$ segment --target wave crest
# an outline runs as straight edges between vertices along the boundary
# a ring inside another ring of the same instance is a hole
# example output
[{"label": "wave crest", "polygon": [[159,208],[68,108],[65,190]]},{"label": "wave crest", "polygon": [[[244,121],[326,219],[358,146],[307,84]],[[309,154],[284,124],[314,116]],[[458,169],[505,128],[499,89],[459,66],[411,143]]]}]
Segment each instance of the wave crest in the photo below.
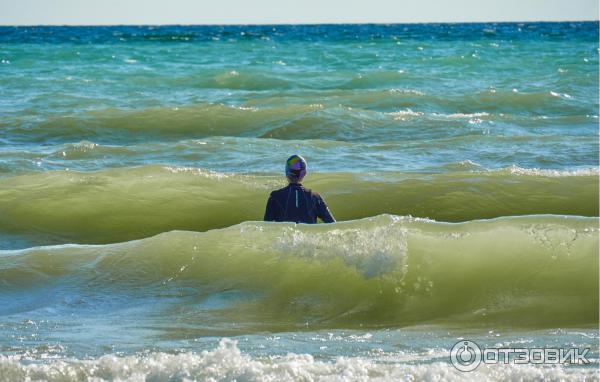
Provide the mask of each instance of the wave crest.
[{"label": "wave crest", "polygon": [[[176,229],[199,231],[226,227],[242,222],[262,219],[269,192],[284,185],[280,176],[229,174],[194,168],[144,166],[106,170],[95,172],[56,171],[0,178],[0,209],[4,217],[0,221],[0,231],[29,242],[26,246],[60,243],[106,243],[137,239]],[[306,185],[322,194],[338,220],[350,220],[383,214],[408,215],[454,222],[514,215],[553,214],[598,216],[598,171],[593,169],[572,172],[511,168],[493,171],[468,171],[475,165],[466,163],[458,166],[459,171],[439,174],[423,173],[316,173],[307,178]]]},{"label": "wave crest", "polygon": [[[378,217],[329,225],[307,225],[249,222],[224,229],[205,232],[173,231],[142,240],[102,246],[59,246],[0,252],[0,275],[5,282],[3,289],[7,295],[27,290],[43,290],[61,280],[87,295],[98,295],[124,296],[170,295],[169,291],[190,290],[197,297],[192,305],[184,298],[176,305],[189,323],[231,322],[251,324],[250,330],[276,330],[303,325],[318,328],[372,325],[400,326],[427,323],[463,323],[473,325],[497,323],[537,327],[592,324],[598,320],[598,218],[550,216],[513,217],[453,224],[413,218],[383,215]],[[21,301],[16,298],[7,300],[4,312],[23,309]],[[169,311],[173,309],[173,301],[166,299]],[[158,310],[163,300],[154,300]]]}]

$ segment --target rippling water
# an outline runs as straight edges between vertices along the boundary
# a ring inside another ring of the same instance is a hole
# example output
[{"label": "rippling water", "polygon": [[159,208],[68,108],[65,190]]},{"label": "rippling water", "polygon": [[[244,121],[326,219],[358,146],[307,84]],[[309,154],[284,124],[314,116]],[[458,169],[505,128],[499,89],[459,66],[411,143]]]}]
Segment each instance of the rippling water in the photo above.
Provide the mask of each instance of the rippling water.
[{"label": "rippling water", "polygon": [[[0,380],[147,379],[269,380],[400,379],[595,379],[598,365],[598,22],[567,23],[283,26],[49,27],[0,27]],[[269,191],[283,184],[282,164],[291,153],[303,154],[310,164],[306,184],[322,194],[341,224],[311,226],[260,222]],[[450,366],[448,349],[461,338],[470,338],[486,346],[591,348],[592,365],[485,365],[466,375]]]}]

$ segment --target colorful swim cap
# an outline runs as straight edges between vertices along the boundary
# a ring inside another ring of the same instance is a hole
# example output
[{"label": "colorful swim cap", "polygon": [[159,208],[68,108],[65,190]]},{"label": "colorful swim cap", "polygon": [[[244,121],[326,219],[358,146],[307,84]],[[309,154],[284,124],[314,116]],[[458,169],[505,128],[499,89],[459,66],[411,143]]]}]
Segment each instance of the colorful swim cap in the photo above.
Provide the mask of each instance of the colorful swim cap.
[{"label": "colorful swim cap", "polygon": [[287,159],[286,164],[285,172],[287,177],[294,180],[298,180],[303,178],[306,174],[307,170],[307,164],[306,160],[302,157],[298,155],[293,155]]}]

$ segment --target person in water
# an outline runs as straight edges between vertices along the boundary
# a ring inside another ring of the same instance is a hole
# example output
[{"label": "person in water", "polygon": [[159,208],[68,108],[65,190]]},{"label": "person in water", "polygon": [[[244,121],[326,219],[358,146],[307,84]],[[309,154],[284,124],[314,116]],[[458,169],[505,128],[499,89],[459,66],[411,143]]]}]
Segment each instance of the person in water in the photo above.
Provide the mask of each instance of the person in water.
[{"label": "person in water", "polygon": [[304,158],[298,155],[292,155],[286,162],[285,172],[289,183],[286,187],[273,191],[268,199],[264,218],[265,221],[288,222],[303,223],[312,224],[317,223],[317,217],[326,223],[333,223],[335,220],[322,197],[317,193],[305,188],[301,183],[307,172],[307,164]]}]

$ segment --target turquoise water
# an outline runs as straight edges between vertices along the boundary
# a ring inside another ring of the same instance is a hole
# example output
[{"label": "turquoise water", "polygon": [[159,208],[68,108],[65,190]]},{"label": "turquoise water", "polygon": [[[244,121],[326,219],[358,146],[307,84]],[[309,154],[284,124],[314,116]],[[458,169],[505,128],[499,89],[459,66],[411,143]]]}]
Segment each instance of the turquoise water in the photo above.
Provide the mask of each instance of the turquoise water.
[{"label": "turquoise water", "polygon": [[[0,380],[145,380],[442,380],[595,380],[598,366],[598,22],[550,23],[280,26],[0,27]],[[260,222],[268,193],[283,184],[283,162],[293,152],[303,155],[310,165],[305,184],[322,193],[340,224],[311,226]],[[449,348],[465,337],[486,346],[590,348],[591,365],[483,365],[472,373],[461,373],[449,363]]]}]

